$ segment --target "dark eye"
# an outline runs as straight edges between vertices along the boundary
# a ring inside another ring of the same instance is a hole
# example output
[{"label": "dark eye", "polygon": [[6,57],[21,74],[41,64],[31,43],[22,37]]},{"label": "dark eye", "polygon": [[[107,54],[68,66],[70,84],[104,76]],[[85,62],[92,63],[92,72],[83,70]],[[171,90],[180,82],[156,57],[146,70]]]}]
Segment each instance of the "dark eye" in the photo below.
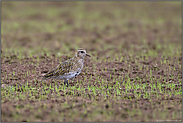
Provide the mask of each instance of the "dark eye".
[{"label": "dark eye", "polygon": [[84,51],[81,51],[81,53],[84,53]]}]

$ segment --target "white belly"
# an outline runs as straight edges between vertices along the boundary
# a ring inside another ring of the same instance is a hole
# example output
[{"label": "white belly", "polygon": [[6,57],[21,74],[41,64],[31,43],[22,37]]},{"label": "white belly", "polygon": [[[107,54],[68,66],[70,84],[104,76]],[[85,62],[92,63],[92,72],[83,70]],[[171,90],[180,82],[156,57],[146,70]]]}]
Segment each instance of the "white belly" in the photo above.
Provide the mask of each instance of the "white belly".
[{"label": "white belly", "polygon": [[57,76],[59,77],[55,77],[55,79],[60,79],[67,80],[72,79],[79,75],[81,73],[79,72],[70,72],[68,73],[67,73],[63,75]]}]

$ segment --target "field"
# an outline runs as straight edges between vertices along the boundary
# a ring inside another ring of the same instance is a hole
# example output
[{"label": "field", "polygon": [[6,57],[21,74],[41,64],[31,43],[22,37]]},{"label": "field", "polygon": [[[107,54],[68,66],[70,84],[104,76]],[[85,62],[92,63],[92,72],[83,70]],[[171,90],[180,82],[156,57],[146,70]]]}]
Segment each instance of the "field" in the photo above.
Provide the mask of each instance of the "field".
[{"label": "field", "polygon": [[[160,121],[177,121],[182,122],[182,43],[181,39],[182,33],[181,2],[1,2],[2,7],[1,12],[1,122],[11,121],[22,122],[24,121],[35,122],[67,122],[108,121],[112,122],[143,121],[155,122]],[[92,57],[85,57],[84,67],[80,75],[73,80],[69,80],[69,87],[64,86],[63,80],[55,80],[49,79],[42,82],[37,77],[53,69],[60,63],[74,56],[75,52],[79,48],[85,48]]]}]

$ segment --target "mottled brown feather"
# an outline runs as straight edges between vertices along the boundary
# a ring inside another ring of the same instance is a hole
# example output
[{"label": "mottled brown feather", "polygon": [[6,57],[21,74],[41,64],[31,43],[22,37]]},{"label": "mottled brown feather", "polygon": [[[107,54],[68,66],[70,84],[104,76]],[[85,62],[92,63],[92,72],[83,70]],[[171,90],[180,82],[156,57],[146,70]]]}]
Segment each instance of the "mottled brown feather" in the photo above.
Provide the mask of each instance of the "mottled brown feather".
[{"label": "mottled brown feather", "polygon": [[[85,52],[87,51],[81,48],[77,50],[75,57],[72,58],[66,61],[61,63],[53,70],[49,72],[43,76],[40,76],[44,78],[40,81],[42,81],[49,78],[56,78],[60,76],[66,75],[66,74],[71,72],[71,73],[73,72],[74,73],[78,71],[80,72],[76,74],[73,75],[77,76],[81,71],[83,66],[83,61],[84,63],[83,59],[84,57],[82,56],[86,56],[87,53]],[[84,54],[80,54],[81,50],[85,51],[82,53]]]}]

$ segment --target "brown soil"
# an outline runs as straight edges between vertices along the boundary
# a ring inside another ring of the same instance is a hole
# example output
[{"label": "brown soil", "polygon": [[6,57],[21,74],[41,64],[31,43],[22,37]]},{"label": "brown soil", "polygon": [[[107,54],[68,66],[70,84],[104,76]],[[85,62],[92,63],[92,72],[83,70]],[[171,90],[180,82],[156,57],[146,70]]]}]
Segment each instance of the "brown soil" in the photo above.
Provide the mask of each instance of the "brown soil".
[{"label": "brown soil", "polygon": [[[17,121],[21,122],[26,121],[56,122],[61,121],[69,122],[74,121],[107,121],[111,122],[140,121],[175,120],[182,121],[182,97],[180,94],[176,95],[168,95],[168,92],[175,91],[171,88],[166,86],[162,86],[162,93],[158,90],[154,89],[160,97],[152,93],[150,98],[144,98],[146,92],[152,90],[150,84],[157,84],[160,82],[164,84],[172,82],[176,85],[175,90],[183,87],[179,82],[182,77],[182,62],[181,51],[179,56],[163,57],[163,51],[167,50],[166,47],[160,49],[157,45],[167,44],[172,45],[171,41],[174,39],[173,45],[181,45],[181,32],[178,27],[175,27],[173,23],[169,23],[169,27],[165,24],[161,27],[155,26],[147,26],[148,31],[143,31],[141,23],[135,20],[131,20],[126,26],[130,28],[134,28],[134,25],[139,27],[139,31],[135,30],[125,32],[116,25],[110,25],[101,31],[90,31],[80,28],[64,32],[52,33],[39,33],[22,36],[8,35],[6,34],[2,35],[6,48],[11,48],[11,40],[18,40],[16,46],[25,47],[31,49],[41,44],[45,47],[49,49],[50,55],[47,54],[41,55],[41,53],[35,54],[31,57],[27,52],[23,52],[23,58],[19,59],[17,54],[14,52],[9,52],[9,55],[3,55],[4,51],[3,46],[1,61],[1,89],[5,89],[7,90],[14,86],[16,87],[15,95],[14,99],[8,97],[1,102],[1,122],[12,121]],[[76,49],[71,43],[75,44],[74,39],[76,35],[84,38],[78,46],[85,48],[92,57],[90,58],[86,57],[83,72],[76,78],[69,82],[70,87],[83,87],[86,91],[76,91],[74,95],[71,95],[71,91],[68,86],[65,91],[60,90],[59,93],[55,91],[55,85],[63,87],[63,81],[47,80],[41,83],[37,77],[56,67],[61,62],[73,56]],[[103,90],[106,94],[108,90],[111,95],[104,97],[100,90],[95,96],[91,91],[87,89],[88,86],[103,87],[98,81],[98,78],[100,82],[103,78],[105,84],[107,87]],[[126,77],[127,75],[130,79],[131,83],[135,83],[141,86],[145,83],[149,85],[145,89],[141,90],[127,89],[123,83],[127,82]],[[29,93],[23,92],[22,87],[26,85],[28,81],[28,86],[34,87],[36,90],[35,98],[32,98]],[[38,99],[40,94],[41,95],[45,93],[41,90],[46,85],[50,86],[50,83],[53,88],[50,93],[48,93],[45,99]],[[116,86],[117,78],[124,78],[117,82],[121,85],[120,91],[121,95],[115,95],[115,90],[108,87]],[[68,51],[64,51],[65,55],[58,57],[54,55],[64,46],[68,46]],[[145,51],[148,52],[152,50],[159,52],[156,57],[152,56],[146,56],[142,53]],[[58,37],[62,34],[71,37],[62,41],[62,42],[55,41],[54,37]],[[46,18],[44,15],[40,16],[39,14],[26,19],[35,19],[42,20]],[[138,40],[141,33],[144,33],[146,40],[145,45],[141,44],[141,40]],[[111,36],[109,31],[112,28],[118,29],[117,33]],[[73,21],[67,13],[68,17],[67,24],[73,25]],[[169,35],[172,40],[163,40],[162,36]],[[134,90],[143,95],[139,98],[135,97]],[[98,7],[88,6],[88,11],[92,11],[92,9],[99,9]],[[161,38],[158,44],[154,41],[157,35]],[[107,12],[103,15],[110,18],[113,15]],[[19,94],[21,93],[27,98],[19,99]],[[178,29],[178,31],[170,31],[166,28],[171,28],[172,26],[173,30]],[[173,118],[173,114],[178,112],[175,119]],[[161,61],[166,61],[168,62],[161,64]],[[57,6],[57,4],[50,4],[53,6]],[[124,42],[119,43],[120,39]],[[116,53],[117,57],[112,54]],[[83,44],[86,40],[87,44]],[[131,47],[133,43],[135,47]],[[107,44],[107,48],[103,46]],[[70,55],[66,54],[70,51]],[[129,54],[133,51],[133,55]],[[152,71],[152,75],[150,75],[150,71]],[[89,95],[86,97],[82,96],[84,95]],[[67,106],[63,105],[67,102]],[[28,71],[28,76],[25,75]],[[164,28],[163,32],[160,30]],[[153,77],[156,81],[152,80]],[[40,61],[37,60],[39,57]]]}]

